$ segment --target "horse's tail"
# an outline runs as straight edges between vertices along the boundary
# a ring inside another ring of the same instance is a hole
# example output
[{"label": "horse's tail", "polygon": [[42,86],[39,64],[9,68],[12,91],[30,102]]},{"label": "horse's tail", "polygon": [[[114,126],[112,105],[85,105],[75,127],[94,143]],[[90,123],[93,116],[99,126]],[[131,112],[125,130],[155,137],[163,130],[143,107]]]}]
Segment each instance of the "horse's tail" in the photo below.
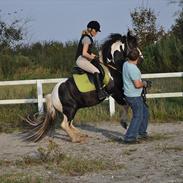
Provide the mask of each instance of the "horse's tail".
[{"label": "horse's tail", "polygon": [[51,94],[47,94],[45,98],[46,98],[46,113],[44,114],[35,114],[31,119],[29,115],[25,120],[29,125],[31,128],[31,130],[30,131],[25,133],[26,135],[24,136],[26,140],[31,141],[37,142],[38,141],[42,139],[46,134],[50,133],[54,130],[55,126],[56,110],[54,107],[52,100]]}]

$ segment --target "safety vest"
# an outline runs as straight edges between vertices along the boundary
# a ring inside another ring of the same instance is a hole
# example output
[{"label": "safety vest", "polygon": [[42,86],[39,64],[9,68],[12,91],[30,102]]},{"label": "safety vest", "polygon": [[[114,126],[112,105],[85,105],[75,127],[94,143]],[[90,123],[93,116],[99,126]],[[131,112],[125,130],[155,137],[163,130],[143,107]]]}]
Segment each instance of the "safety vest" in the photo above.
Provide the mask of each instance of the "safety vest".
[{"label": "safety vest", "polygon": [[90,41],[91,39],[91,44],[89,45],[88,52],[90,55],[92,53],[93,41],[92,37],[89,35],[85,34],[81,36],[77,49],[75,60],[77,60],[77,59],[81,54],[82,56],[83,46],[82,41],[85,36],[89,37]]}]

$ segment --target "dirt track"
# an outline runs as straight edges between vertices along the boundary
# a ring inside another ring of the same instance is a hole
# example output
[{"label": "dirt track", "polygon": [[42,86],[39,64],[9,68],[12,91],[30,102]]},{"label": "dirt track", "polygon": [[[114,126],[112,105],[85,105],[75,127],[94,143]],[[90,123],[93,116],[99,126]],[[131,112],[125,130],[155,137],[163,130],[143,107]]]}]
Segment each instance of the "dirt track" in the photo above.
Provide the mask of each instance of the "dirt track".
[{"label": "dirt track", "polygon": [[[124,133],[124,131],[120,125],[116,123],[108,123],[92,124],[88,123],[84,125],[79,126],[83,131],[89,135],[86,143],[82,144],[77,144],[71,143],[65,133],[61,130],[57,130],[54,142],[59,145],[64,153],[76,157],[87,159],[102,159],[106,161],[110,161],[121,166],[122,168],[115,170],[104,170],[99,172],[89,173],[79,176],[67,176],[58,174],[58,172],[45,169],[41,171],[29,168],[29,170],[22,168],[17,169],[15,166],[6,167],[1,167],[0,172],[0,176],[12,172],[24,172],[27,174],[34,174],[36,171],[36,175],[49,178],[49,182],[59,183],[57,182],[70,183],[76,183],[74,182],[83,183],[109,183],[113,182],[124,183],[155,183],[183,183],[183,122],[156,124],[149,124],[149,134],[151,138],[147,141],[143,141],[139,144],[131,145],[126,145],[121,143],[120,139]],[[4,160],[11,161],[20,159],[24,156],[35,156],[38,147],[45,146],[48,142],[47,138],[38,143],[27,143],[20,140],[18,132],[13,134],[0,134],[0,161]]]}]

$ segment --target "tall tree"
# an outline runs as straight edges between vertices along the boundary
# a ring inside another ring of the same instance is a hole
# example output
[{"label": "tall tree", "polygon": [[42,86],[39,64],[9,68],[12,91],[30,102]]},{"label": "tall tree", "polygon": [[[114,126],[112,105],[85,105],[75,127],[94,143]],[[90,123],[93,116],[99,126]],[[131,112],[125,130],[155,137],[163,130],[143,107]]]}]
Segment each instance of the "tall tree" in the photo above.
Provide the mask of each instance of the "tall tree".
[{"label": "tall tree", "polygon": [[183,30],[183,0],[169,0],[169,3],[179,4],[177,5],[181,7],[181,10],[176,12],[177,17],[175,21],[175,23],[172,27],[172,33],[179,39],[183,42],[183,36],[182,38]]},{"label": "tall tree", "polygon": [[149,9],[142,7],[138,8],[136,8],[130,13],[132,20],[132,27],[134,31],[134,33],[138,35],[140,47],[143,48],[148,45],[157,41],[165,34],[165,32],[162,26],[159,28],[158,28],[156,23],[157,17],[155,13],[152,9],[149,8]]},{"label": "tall tree", "polygon": [[[0,10],[0,51],[1,51],[5,48],[14,46],[19,43],[19,41],[23,40],[25,35],[24,28],[25,24],[29,23],[28,22],[28,20],[23,20],[15,18],[12,19],[15,19],[11,21],[12,17],[11,18],[12,14],[10,13],[7,14],[11,17],[8,17],[8,21],[6,21],[1,17],[2,10]],[[13,12],[16,13],[17,13],[17,11]]]},{"label": "tall tree", "polygon": [[179,39],[183,42],[183,35],[182,37],[183,33],[183,7],[182,10],[179,14],[175,21],[175,25],[172,26],[172,33]]}]

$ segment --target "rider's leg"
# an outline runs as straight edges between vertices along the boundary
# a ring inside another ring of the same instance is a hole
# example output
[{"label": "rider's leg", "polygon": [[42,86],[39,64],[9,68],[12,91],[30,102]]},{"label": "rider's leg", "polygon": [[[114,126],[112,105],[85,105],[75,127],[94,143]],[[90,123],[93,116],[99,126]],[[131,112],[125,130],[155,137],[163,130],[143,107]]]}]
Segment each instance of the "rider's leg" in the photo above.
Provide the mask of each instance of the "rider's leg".
[{"label": "rider's leg", "polygon": [[108,95],[105,91],[102,86],[102,84],[100,80],[99,73],[95,72],[94,75],[94,82],[98,96],[99,100],[104,100]]},{"label": "rider's leg", "polygon": [[90,62],[90,61],[85,58],[81,56],[79,56],[76,62],[76,65],[80,68],[90,73],[94,74],[95,72],[99,73],[101,72],[97,69],[99,68],[97,68],[91,63]]},{"label": "rider's leg", "polygon": [[76,63],[79,67],[88,72],[94,74],[94,82],[96,89],[99,100],[101,100],[105,99],[108,95],[103,88],[102,85],[101,81],[99,77],[100,71],[89,61],[81,56],[77,59]]}]

